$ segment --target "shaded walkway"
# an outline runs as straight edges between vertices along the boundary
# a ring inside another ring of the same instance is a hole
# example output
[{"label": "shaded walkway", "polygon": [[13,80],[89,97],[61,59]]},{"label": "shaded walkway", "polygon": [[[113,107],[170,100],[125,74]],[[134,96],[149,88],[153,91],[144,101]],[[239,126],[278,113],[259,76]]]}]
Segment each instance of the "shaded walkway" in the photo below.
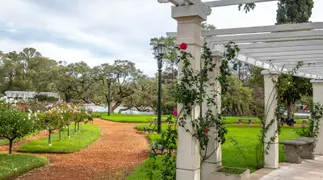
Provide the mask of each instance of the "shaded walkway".
[{"label": "shaded walkway", "polygon": [[48,166],[34,170],[17,178],[20,180],[76,180],[101,179],[117,179],[110,174],[115,174],[115,172],[128,172],[132,170],[147,158],[148,143],[144,134],[138,132],[134,129],[135,124],[116,123],[95,119],[94,124],[100,125],[101,131],[101,137],[93,144],[90,147],[78,152],[70,154],[38,154],[49,158],[50,163]]},{"label": "shaded walkway", "polygon": [[291,164],[288,166],[284,166],[279,169],[275,170],[259,179],[262,180],[323,180],[323,156],[319,156],[314,160],[305,160],[300,164]]}]

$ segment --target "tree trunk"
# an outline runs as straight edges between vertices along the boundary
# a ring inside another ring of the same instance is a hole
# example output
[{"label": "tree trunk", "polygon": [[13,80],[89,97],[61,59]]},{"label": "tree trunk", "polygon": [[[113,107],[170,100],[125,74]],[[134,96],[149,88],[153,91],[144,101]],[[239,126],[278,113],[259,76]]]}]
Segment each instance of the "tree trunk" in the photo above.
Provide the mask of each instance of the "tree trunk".
[{"label": "tree trunk", "polygon": [[49,130],[48,141],[48,145],[51,146],[52,145],[52,141],[51,134],[52,130]]},{"label": "tree trunk", "polygon": [[292,103],[287,103],[287,117],[288,119],[292,118],[292,113],[293,115],[292,110]]},{"label": "tree trunk", "polygon": [[76,128],[77,124],[75,121],[74,126],[74,134],[78,133],[77,132],[77,126]]},{"label": "tree trunk", "polygon": [[59,140],[61,143],[62,139],[62,129],[59,129]]},{"label": "tree trunk", "polygon": [[80,123],[79,121],[77,125],[78,126],[77,129],[79,133],[80,131]]},{"label": "tree trunk", "polygon": [[68,138],[70,138],[70,124],[68,124]]},{"label": "tree trunk", "polygon": [[119,101],[117,102],[111,107],[110,112],[113,113],[115,109],[121,105],[122,101]]},{"label": "tree trunk", "polygon": [[127,108],[119,109],[118,114],[121,114],[121,112],[126,111],[132,108],[133,107],[125,107]]},{"label": "tree trunk", "polygon": [[13,142],[14,139],[9,139],[9,154],[12,154],[12,150]]}]

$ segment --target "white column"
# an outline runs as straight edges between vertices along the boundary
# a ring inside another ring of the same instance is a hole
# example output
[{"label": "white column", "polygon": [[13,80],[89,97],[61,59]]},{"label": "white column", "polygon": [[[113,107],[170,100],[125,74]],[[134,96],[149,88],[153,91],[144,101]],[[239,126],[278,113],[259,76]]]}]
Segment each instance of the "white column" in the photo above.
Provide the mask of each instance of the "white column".
[{"label": "white column", "polygon": [[[264,157],[264,164],[266,168],[275,168],[275,169],[279,167],[279,151],[277,122],[275,113],[277,106],[277,94],[275,86],[275,82],[277,82],[278,75],[277,72],[270,72],[267,70],[265,70],[261,72],[264,76],[264,83],[265,105],[265,115],[264,119],[266,128],[269,124],[269,127],[265,135],[265,140],[264,138],[265,143],[264,146],[265,150]],[[274,137],[274,141],[270,140]]]},{"label": "white column", "polygon": [[[319,104],[323,105],[323,80],[312,80],[311,82],[313,86],[313,102],[316,103],[321,103]],[[314,150],[314,153],[317,155],[323,155],[323,118],[321,119],[320,119],[318,136],[316,140],[316,146]]]},{"label": "white column", "polygon": [[[202,164],[202,178],[203,180],[210,179],[210,174],[215,171],[218,167],[222,166],[222,149],[221,144],[214,140],[217,139],[217,134],[216,127],[210,129],[209,134],[210,138],[207,149],[207,156],[211,156],[209,158],[205,160]],[[214,71],[208,73],[209,81],[208,83],[209,85],[206,91],[210,94],[213,90],[217,92],[216,101],[216,105],[213,107],[213,111],[214,115],[221,113],[221,86],[219,82],[215,79],[220,75],[221,57],[217,56],[218,57],[213,57],[214,64],[215,62],[216,64]],[[203,104],[203,110],[207,111],[207,106],[205,101]]]},{"label": "white column", "polygon": [[[200,69],[200,64],[201,48],[204,42],[201,38],[201,23],[206,20],[207,15],[201,4],[195,5],[172,7],[172,17],[178,22],[177,33],[177,44],[184,43],[188,44],[188,47],[186,51],[191,53],[194,58],[192,65],[193,69],[198,70]],[[197,139],[192,137],[192,135],[184,130],[183,128],[179,127],[178,130],[178,144],[177,148],[176,173],[176,180],[200,180],[200,160],[199,143]],[[197,118],[199,114],[199,107],[194,105],[192,114],[192,118]],[[187,118],[187,128],[191,128],[191,119]],[[182,63],[179,63],[179,74],[181,74],[182,68]],[[179,111],[181,109],[181,105],[179,103],[178,107]]]}]

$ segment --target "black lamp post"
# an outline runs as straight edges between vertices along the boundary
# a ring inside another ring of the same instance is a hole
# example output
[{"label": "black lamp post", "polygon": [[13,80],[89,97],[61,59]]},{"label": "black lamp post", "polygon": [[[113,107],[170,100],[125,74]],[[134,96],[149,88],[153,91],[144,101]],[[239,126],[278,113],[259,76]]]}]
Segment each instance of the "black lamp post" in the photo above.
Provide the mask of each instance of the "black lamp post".
[{"label": "black lamp post", "polygon": [[111,98],[111,81],[112,75],[110,74],[108,74],[107,78],[108,92],[108,116],[110,116],[110,112]]},{"label": "black lamp post", "polygon": [[157,105],[158,117],[158,127],[157,132],[160,133],[161,131],[161,116],[162,110],[161,93],[161,78],[163,62],[163,57],[166,50],[165,44],[163,43],[158,43],[154,48],[154,54],[157,60],[158,70],[158,101]]}]

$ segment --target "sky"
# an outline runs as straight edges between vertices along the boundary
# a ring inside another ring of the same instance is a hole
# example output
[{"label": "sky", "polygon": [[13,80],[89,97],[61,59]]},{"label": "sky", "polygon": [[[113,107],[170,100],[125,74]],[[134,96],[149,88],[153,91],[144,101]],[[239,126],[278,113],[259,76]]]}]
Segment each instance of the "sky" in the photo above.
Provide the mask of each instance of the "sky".
[{"label": "sky", "polygon": [[[117,59],[134,61],[137,67],[146,74],[153,76],[157,69],[157,63],[152,54],[151,48],[149,44],[152,37],[159,37],[166,34],[166,32],[176,32],[176,21],[171,18],[171,11],[170,4],[160,4],[155,0],[0,0],[0,51],[6,52],[11,51],[20,51],[26,47],[34,47],[44,56],[59,61],[64,61],[71,63],[83,61],[91,66],[95,66],[105,63],[112,63]],[[242,11],[238,11],[238,7],[234,6],[217,8],[212,8],[212,13],[208,18],[207,23],[215,25],[218,28],[229,28],[268,25],[274,25],[276,17],[277,2],[267,2],[265,3],[258,3],[254,11],[247,14]],[[323,0],[314,0],[315,3],[311,20],[312,22],[323,21]]]}]

